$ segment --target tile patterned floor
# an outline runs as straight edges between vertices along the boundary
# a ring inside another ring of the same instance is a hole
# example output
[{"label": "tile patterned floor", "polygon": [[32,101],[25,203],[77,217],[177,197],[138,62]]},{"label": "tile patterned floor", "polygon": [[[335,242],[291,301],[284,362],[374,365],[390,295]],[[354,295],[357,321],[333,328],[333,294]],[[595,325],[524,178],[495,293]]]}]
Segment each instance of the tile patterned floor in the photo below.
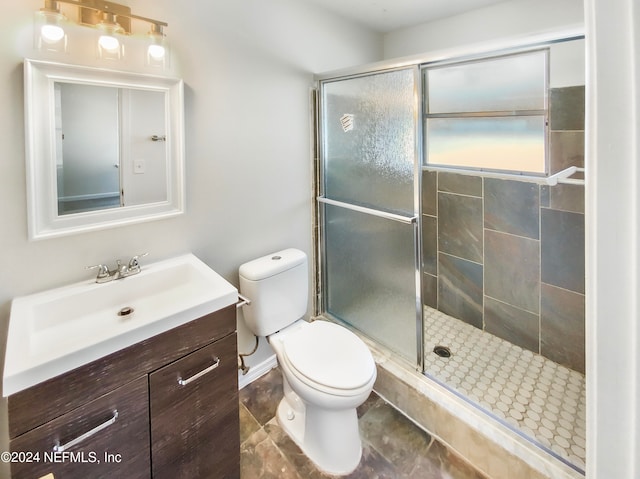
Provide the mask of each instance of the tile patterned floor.
[{"label": "tile patterned floor", "polygon": [[[584,375],[555,363],[431,308],[425,308],[425,368],[428,373],[453,388],[579,468],[585,470],[586,407]],[[437,344],[451,348],[452,356],[448,358],[439,357],[432,351]]]},{"label": "tile patterned floor", "polygon": [[[360,429],[363,442],[363,456],[359,467],[346,478],[380,479],[390,478],[435,479],[487,479],[423,430],[417,427],[374,393],[358,410]],[[319,479],[333,477],[318,470],[282,430],[275,417],[276,407],[282,395],[282,377],[278,368],[240,390],[241,458],[241,478],[246,479]]]}]

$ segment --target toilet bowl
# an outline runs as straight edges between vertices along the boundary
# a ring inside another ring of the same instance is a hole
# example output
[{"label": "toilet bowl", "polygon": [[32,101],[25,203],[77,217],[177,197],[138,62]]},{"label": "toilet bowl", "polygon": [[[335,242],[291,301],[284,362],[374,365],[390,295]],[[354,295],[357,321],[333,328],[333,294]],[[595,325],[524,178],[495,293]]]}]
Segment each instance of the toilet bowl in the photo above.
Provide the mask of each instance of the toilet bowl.
[{"label": "toilet bowl", "polygon": [[334,475],[348,474],[358,466],[362,452],[356,409],[371,393],[376,377],[376,366],[369,349],[354,333],[337,324],[322,320],[310,322],[301,319],[306,311],[308,284],[306,255],[299,250],[289,249],[272,254],[242,265],[240,269],[240,287],[242,294],[251,299],[251,304],[244,308],[245,321],[254,334],[266,336],[275,353],[283,375],[284,395],[278,406],[277,419],[283,429],[301,449],[321,470]]}]

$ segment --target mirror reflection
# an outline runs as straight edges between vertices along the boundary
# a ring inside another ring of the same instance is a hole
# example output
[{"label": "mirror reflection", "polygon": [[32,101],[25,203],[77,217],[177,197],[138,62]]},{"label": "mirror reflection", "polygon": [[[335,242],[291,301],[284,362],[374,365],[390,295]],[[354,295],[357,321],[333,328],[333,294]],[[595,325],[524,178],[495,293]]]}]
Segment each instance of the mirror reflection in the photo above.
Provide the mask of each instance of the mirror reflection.
[{"label": "mirror reflection", "polygon": [[58,215],[63,215],[158,202],[167,200],[167,162],[165,112],[165,93],[158,91],[64,82],[56,81],[54,85],[55,111],[55,145]]}]

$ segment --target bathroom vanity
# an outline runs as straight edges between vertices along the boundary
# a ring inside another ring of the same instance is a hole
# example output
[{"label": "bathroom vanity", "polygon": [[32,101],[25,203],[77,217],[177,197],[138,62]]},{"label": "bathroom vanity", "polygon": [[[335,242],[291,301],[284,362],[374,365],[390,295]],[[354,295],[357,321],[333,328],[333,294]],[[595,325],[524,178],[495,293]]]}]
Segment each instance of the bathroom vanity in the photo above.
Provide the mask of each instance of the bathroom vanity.
[{"label": "bathroom vanity", "polygon": [[7,397],[11,471],[13,478],[38,479],[52,472],[55,479],[120,478],[239,478],[239,416],[237,366],[236,316],[237,289],[191,253],[146,265],[133,275],[103,283],[92,279],[12,300],[3,381],[3,394]]},{"label": "bathroom vanity", "polygon": [[[239,477],[239,435],[236,343],[236,307],[229,306],[16,393],[8,397],[10,446],[13,459],[11,469],[13,478],[39,478],[51,472],[55,478],[124,477],[129,478],[224,478]],[[94,433],[74,446],[75,440],[90,432]]]}]

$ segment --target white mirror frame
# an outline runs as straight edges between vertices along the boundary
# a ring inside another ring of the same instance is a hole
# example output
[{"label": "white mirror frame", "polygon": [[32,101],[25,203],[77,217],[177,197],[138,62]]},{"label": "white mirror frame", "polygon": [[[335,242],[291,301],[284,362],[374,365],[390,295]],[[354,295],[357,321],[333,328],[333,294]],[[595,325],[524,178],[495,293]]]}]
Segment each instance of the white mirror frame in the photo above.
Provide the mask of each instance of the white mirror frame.
[{"label": "white mirror frame", "polygon": [[[26,59],[24,65],[26,165],[27,190],[28,236],[31,241],[103,229],[176,216],[184,213],[185,198],[184,177],[184,87],[181,79]],[[58,214],[56,175],[55,112],[54,82],[83,83],[108,87],[141,89],[164,92],[167,133],[167,201],[63,215]]]}]

